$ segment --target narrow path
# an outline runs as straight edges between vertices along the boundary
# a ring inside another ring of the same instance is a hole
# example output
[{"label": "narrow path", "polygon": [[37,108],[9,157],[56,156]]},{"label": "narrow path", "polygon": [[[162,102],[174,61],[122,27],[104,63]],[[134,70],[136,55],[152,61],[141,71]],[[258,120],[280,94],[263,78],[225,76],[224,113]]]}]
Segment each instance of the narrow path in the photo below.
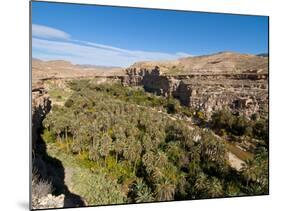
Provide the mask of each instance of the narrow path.
[{"label": "narrow path", "polygon": [[71,178],[73,173],[73,169],[68,167],[65,167],[64,171],[65,175],[64,181],[66,185],[67,185],[69,190],[72,192],[71,188],[72,186]]}]

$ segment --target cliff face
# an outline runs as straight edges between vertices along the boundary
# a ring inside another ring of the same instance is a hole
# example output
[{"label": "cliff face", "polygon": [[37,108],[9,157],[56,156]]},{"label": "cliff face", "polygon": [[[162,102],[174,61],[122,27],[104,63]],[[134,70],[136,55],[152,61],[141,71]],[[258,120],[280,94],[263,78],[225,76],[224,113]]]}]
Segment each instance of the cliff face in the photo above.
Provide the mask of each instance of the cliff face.
[{"label": "cliff face", "polygon": [[42,122],[46,114],[50,111],[51,107],[51,102],[49,96],[44,88],[42,83],[38,83],[32,86],[32,148],[34,148],[37,140],[38,140],[38,136],[41,128]]},{"label": "cliff face", "polygon": [[240,79],[234,78],[227,78],[224,76],[214,76],[210,76],[205,79],[200,76],[190,79],[182,80],[174,96],[180,100],[184,105],[203,110],[208,114],[212,113],[213,111],[220,110],[226,107],[236,113],[245,114],[247,117],[255,113],[263,113],[268,111],[268,89],[267,76],[263,76],[263,79],[259,79],[257,80],[245,77],[243,74]]},{"label": "cliff face", "polygon": [[168,96],[173,95],[176,91],[179,85],[180,80],[179,80],[174,77],[166,76],[167,75],[162,75],[159,67],[155,65],[155,67],[151,69],[143,68],[134,68],[136,67],[126,69],[126,73],[127,75],[123,78],[122,82],[124,85],[128,85],[143,86],[145,90],[154,93],[158,95]]},{"label": "cliff face", "polygon": [[[255,113],[268,113],[268,71],[265,58],[260,59],[255,56],[235,55],[234,59],[230,60],[231,56],[228,52],[227,55],[222,55],[220,61],[217,55],[215,55],[216,62],[212,62],[212,56],[202,57],[195,57],[191,66],[180,66],[185,70],[176,74],[170,74],[172,70],[167,70],[167,62],[162,69],[162,65],[151,67],[150,62],[147,68],[143,62],[140,66],[136,64],[126,70],[126,76],[122,79],[123,84],[143,86],[145,90],[152,92],[158,95],[168,96],[172,96],[179,99],[182,104],[196,109],[205,111],[209,116],[214,111],[219,110],[225,107],[236,113],[244,114],[249,116]],[[196,62],[202,62],[202,58],[204,62],[204,69],[200,69],[192,70],[192,67],[202,67]],[[192,59],[188,59],[188,64],[191,63]],[[231,67],[236,67],[231,73]],[[224,65],[219,66],[218,63],[223,63]],[[230,61],[224,61],[227,57]],[[238,66],[236,62],[240,61]],[[215,72],[213,66],[215,64]],[[206,64],[208,60],[209,65]],[[223,70],[224,66],[226,71]]]}]

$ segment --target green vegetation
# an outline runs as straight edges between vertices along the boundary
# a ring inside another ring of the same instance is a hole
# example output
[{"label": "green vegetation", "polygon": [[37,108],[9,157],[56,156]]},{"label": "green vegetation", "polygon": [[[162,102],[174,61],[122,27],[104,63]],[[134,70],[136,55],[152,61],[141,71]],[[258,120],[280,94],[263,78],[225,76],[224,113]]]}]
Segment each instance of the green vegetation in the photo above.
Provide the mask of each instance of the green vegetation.
[{"label": "green vegetation", "polygon": [[47,86],[49,91],[48,92],[53,102],[53,104],[58,104],[60,105],[64,103],[68,98],[71,94],[71,90],[67,87],[64,87],[64,85],[59,86],[56,82],[46,81],[48,82],[45,82]]},{"label": "green vegetation", "polygon": [[242,116],[237,116],[231,113],[230,111],[226,110],[220,110],[222,111],[215,112],[212,116],[212,118],[210,122],[211,127],[221,135],[225,134],[226,132],[233,135],[240,136],[247,136],[251,138],[259,139],[263,141],[263,145],[268,148],[268,140],[269,136],[268,131],[268,120],[266,119],[256,119],[255,115],[253,115],[252,119],[247,119],[246,117]]},{"label": "green vegetation", "polygon": [[[267,164],[266,159],[267,149],[260,145],[260,152],[255,153],[260,159],[252,158],[251,168],[246,165],[240,173],[228,166],[227,155],[228,148],[223,140],[215,136],[211,131],[197,128],[190,129],[184,120],[172,118],[174,114],[193,115],[187,108],[181,107],[177,101],[171,98],[167,99],[149,94],[140,89],[125,87],[118,84],[103,84],[99,85],[87,80],[72,81],[69,85],[72,95],[68,97],[63,106],[54,106],[43,122],[45,129],[42,137],[48,145],[48,153],[62,161],[64,166],[72,169],[71,188],[91,205],[176,200],[230,196],[264,194],[268,193],[267,171],[266,173]],[[229,126],[229,122],[224,122],[224,117],[213,118],[213,125],[234,133],[244,131],[240,126],[234,129],[234,125]],[[256,126],[257,130],[262,132],[257,136],[263,136],[263,126]],[[196,112],[203,119],[203,114]]]},{"label": "green vegetation", "polygon": [[[73,175],[72,180],[75,181],[74,186],[74,190],[82,196],[85,196],[85,200],[90,204],[98,205],[109,204],[117,204],[124,203],[125,195],[122,191],[121,189],[121,185],[117,183],[117,180],[112,178],[108,178],[107,175],[101,172],[97,171],[94,173],[89,172],[87,175],[82,172],[77,173],[76,170]],[[76,181],[82,181],[84,182],[80,182],[76,183]]]}]

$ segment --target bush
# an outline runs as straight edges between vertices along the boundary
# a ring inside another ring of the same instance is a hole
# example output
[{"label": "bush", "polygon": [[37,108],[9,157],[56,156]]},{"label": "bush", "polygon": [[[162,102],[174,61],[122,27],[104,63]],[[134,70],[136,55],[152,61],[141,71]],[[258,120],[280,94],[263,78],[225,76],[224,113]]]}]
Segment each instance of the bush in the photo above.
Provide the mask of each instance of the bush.
[{"label": "bush", "polygon": [[181,112],[188,117],[192,117],[193,115],[193,113],[191,109],[186,107],[181,107]]},{"label": "bush", "polygon": [[222,110],[215,112],[212,116],[211,121],[211,125],[214,130],[218,131],[223,129],[229,133],[239,136],[245,135],[252,136],[252,122],[249,120],[244,116],[238,116],[234,115],[228,110]]},{"label": "bush", "polygon": [[42,135],[41,135],[44,141],[47,143],[55,142],[56,139],[54,134],[50,131],[49,131],[46,129],[45,128]]},{"label": "bush", "polygon": [[232,129],[235,119],[234,114],[233,116],[229,110],[221,110],[214,113],[213,114],[211,118],[211,124],[212,128],[216,130],[221,129],[225,129],[229,131]]},{"label": "bush", "polygon": [[267,144],[269,138],[268,131],[268,123],[267,119],[263,119],[255,120],[258,119],[257,114],[253,115],[251,120],[246,118],[245,116],[239,116],[233,115],[230,111],[226,110],[220,110],[222,111],[218,111],[213,114],[210,123],[211,127],[215,130],[220,133],[220,131],[224,130],[234,135],[239,136],[243,136],[243,135],[255,138],[264,140]]},{"label": "bush", "polygon": [[88,174],[82,173],[84,174],[75,172],[72,179],[75,181],[74,187],[73,187],[79,195],[83,196],[90,206],[91,205],[98,205],[113,204],[117,204],[124,203],[125,201],[125,194],[122,192],[121,187],[117,182],[117,180],[107,178],[105,174],[100,172],[97,172],[93,173],[89,172]]},{"label": "bush", "polygon": [[74,102],[72,99],[68,99],[65,103],[65,106],[69,108],[72,106],[73,106]]},{"label": "bush", "polygon": [[260,120],[254,125],[253,132],[257,138],[259,138],[266,141],[267,145],[268,143],[269,136],[268,121],[266,120],[262,120],[262,119]]},{"label": "bush", "polygon": [[53,190],[52,186],[50,182],[39,179],[39,174],[38,176],[37,170],[33,170],[32,175],[32,201],[36,201],[43,197],[49,195],[47,194],[51,194]]},{"label": "bush", "polygon": [[165,106],[163,106],[167,109],[167,113],[172,114],[178,113],[179,112],[179,108],[180,106],[178,101],[172,98],[169,98]]}]

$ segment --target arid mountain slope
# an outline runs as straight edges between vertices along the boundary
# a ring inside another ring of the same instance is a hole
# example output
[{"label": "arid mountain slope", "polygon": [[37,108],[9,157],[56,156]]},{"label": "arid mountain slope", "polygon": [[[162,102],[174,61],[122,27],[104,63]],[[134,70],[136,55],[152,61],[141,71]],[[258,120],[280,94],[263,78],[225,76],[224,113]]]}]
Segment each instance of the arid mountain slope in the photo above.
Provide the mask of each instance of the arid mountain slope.
[{"label": "arid mountain slope", "polygon": [[138,62],[131,66],[133,68],[141,68],[139,69],[148,68],[153,68],[156,66],[160,67],[163,74],[174,75],[199,74],[230,74],[253,73],[268,73],[268,57],[265,57],[247,54],[243,54],[231,52],[220,52],[222,53],[192,57],[182,58],[178,60],[173,61],[143,62]]},{"label": "arid mountain slope", "polygon": [[137,85],[143,86],[146,90],[160,95],[177,97],[184,105],[195,108],[199,110],[203,110],[210,115],[213,111],[222,109],[226,107],[230,109],[234,112],[242,113],[249,116],[255,113],[261,113],[266,114],[268,111],[268,57],[265,57],[253,55],[225,52],[204,56],[183,58],[175,61],[149,62],[139,62],[126,69],[126,76],[123,81],[124,84]]},{"label": "arid mountain slope", "polygon": [[48,61],[44,61],[37,59],[33,59],[32,62],[32,75],[33,81],[36,80],[50,78],[72,78],[102,76],[113,75],[121,75],[123,71],[122,70],[121,68],[115,67],[107,67],[91,66],[87,66],[75,65],[67,61],[60,60]]},{"label": "arid mountain slope", "polygon": [[174,61],[153,61],[137,62],[127,69],[102,67],[85,65],[74,65],[69,62],[60,60],[44,62],[35,58],[32,63],[32,70],[33,82],[43,79],[54,78],[58,82],[65,79],[98,77],[101,82],[111,80],[116,80],[121,81],[124,85],[139,86],[143,86],[147,91],[166,96],[172,96],[179,99],[183,105],[204,111],[209,114],[216,110],[220,110],[226,107],[230,109],[234,112],[242,113],[249,116],[255,113],[268,114],[268,57],[230,52],[222,52],[216,54],[193,57],[182,58]]}]

